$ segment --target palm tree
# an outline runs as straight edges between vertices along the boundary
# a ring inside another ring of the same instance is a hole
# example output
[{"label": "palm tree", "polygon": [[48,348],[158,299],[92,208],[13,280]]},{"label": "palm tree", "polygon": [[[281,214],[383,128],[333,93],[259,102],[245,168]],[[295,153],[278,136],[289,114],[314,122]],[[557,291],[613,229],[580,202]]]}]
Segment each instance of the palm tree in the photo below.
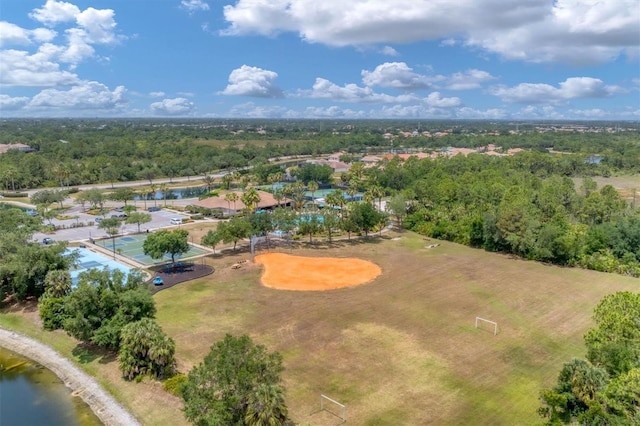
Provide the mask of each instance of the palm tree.
[{"label": "palm tree", "polygon": [[166,183],[162,183],[160,186],[160,191],[161,191],[164,202],[165,208],[167,204],[166,199],[169,188],[167,184]]},{"label": "palm tree", "polygon": [[304,185],[300,182],[296,182],[285,187],[285,192],[292,203],[292,208],[297,211],[301,210],[304,205],[305,200],[304,191]]},{"label": "palm tree", "polygon": [[250,211],[255,211],[257,208],[257,206],[261,200],[261,198],[257,190],[253,187],[248,189],[248,190],[242,194],[241,200]]},{"label": "palm tree", "polygon": [[157,185],[155,184],[151,184],[148,189],[147,192],[147,196],[151,195],[153,198],[154,202],[154,206],[157,206],[157,200],[155,196],[157,191]]},{"label": "palm tree", "polygon": [[232,180],[234,184],[234,187],[236,187],[236,184],[240,181],[241,177],[242,176],[240,172],[236,171],[235,171],[231,174],[232,176]]},{"label": "palm tree", "polygon": [[382,187],[378,185],[374,185],[370,187],[368,192],[369,192],[374,199],[378,199],[378,210],[382,212],[381,202],[384,195],[384,191]]},{"label": "palm tree", "polygon": [[284,193],[282,189],[276,189],[273,194],[274,198],[277,202],[279,208],[281,202],[285,197]]},{"label": "palm tree", "polygon": [[233,202],[234,204],[234,212],[236,209],[236,202],[238,201],[239,197],[237,193],[233,192],[226,193],[224,199],[228,202],[229,206],[229,211],[231,211],[230,203]]},{"label": "palm tree", "polygon": [[234,179],[233,174],[229,173],[228,173],[224,175],[223,175],[221,179],[224,186],[226,190],[230,190],[231,184],[232,184]]},{"label": "palm tree", "polygon": [[313,181],[309,181],[308,185],[307,183],[307,188],[310,193],[311,191],[312,199],[312,203],[315,207],[315,193],[318,189],[319,187],[317,182]]},{"label": "palm tree", "polygon": [[244,422],[249,426],[277,426],[286,424],[288,413],[284,398],[284,390],[280,385],[260,384],[249,398],[248,404],[244,418]]},{"label": "palm tree", "polygon": [[[147,199],[145,190],[136,190],[135,193],[134,197],[136,195],[142,198],[144,203],[144,208],[146,211],[147,205],[146,203]],[[134,199],[135,201],[135,198]]]},{"label": "palm tree", "polygon": [[214,177],[210,175],[207,175],[202,179],[206,186],[208,193],[211,189],[211,188],[215,181],[215,179]]},{"label": "palm tree", "polygon": [[46,274],[45,281],[45,288],[47,294],[53,297],[62,297],[66,295],[70,292],[72,284],[71,277],[67,270],[51,270]]}]

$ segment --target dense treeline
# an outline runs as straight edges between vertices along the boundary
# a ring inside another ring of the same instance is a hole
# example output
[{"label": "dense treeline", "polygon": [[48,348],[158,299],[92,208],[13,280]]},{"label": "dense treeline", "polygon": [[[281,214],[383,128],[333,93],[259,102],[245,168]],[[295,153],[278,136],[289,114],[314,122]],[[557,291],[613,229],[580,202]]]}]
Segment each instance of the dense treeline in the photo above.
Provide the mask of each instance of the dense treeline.
[{"label": "dense treeline", "polygon": [[407,210],[403,215],[404,226],[423,234],[493,251],[511,253],[524,258],[564,265],[580,266],[595,270],[640,276],[640,215],[609,185],[599,188],[591,178],[574,179],[569,176],[594,173],[601,166],[586,163],[577,157],[525,152],[512,157],[492,157],[475,154],[465,157],[419,160],[411,159],[403,164],[395,159],[382,167],[365,170],[367,185],[380,185],[388,193],[398,192],[407,202]]},{"label": "dense treeline", "polygon": [[35,121],[17,120],[0,122],[0,143],[25,143],[38,151],[29,154],[13,150],[1,155],[0,182],[4,189],[11,190],[39,187],[52,187],[134,180],[152,180],[156,178],[197,175],[205,176],[213,171],[261,164],[274,157],[329,153],[341,150],[357,154],[395,150],[418,149],[432,151],[449,146],[474,148],[494,144],[505,149],[516,147],[545,151],[549,149],[577,153],[583,158],[592,154],[604,155],[599,171],[605,175],[620,170],[640,172],[640,149],[638,128],[627,128],[623,133],[541,132],[523,126],[519,134],[511,134],[512,125],[475,122],[458,123],[428,122],[429,132],[442,132],[442,137],[403,137],[387,139],[382,135],[390,131],[394,133],[419,127],[421,123],[384,121],[360,122],[353,124],[320,121],[298,122],[206,121],[166,122],[150,120],[113,120],[109,121],[55,120]]}]

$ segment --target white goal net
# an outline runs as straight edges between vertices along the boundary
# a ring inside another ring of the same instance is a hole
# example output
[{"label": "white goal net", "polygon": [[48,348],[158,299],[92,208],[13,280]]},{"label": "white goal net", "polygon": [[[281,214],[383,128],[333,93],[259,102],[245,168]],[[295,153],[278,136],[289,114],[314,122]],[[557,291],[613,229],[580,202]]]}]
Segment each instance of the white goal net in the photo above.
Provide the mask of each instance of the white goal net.
[{"label": "white goal net", "polygon": [[479,317],[476,317],[475,322],[475,328],[477,328],[492,332],[495,335],[493,336],[497,335],[498,330],[498,326],[497,322],[496,322]]},{"label": "white goal net", "polygon": [[320,411],[326,411],[342,419],[342,422],[345,423],[347,419],[346,414],[346,406],[325,395],[321,394],[320,397]]}]

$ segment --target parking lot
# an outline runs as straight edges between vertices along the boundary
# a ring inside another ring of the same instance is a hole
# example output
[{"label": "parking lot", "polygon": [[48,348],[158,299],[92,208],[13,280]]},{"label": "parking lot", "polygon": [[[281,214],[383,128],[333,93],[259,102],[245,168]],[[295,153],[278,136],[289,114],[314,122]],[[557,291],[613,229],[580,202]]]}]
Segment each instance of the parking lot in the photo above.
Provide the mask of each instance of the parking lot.
[{"label": "parking lot", "polygon": [[[51,223],[57,227],[64,227],[53,233],[34,233],[34,240],[42,243],[45,238],[49,238],[55,241],[67,241],[71,242],[84,241],[91,239],[101,239],[109,236],[104,229],[99,228],[96,219],[109,218],[115,215],[122,215],[123,213],[115,209],[121,205],[112,204],[110,210],[102,216],[97,216],[82,212],[81,206],[72,206],[65,214],[73,219],[64,220],[52,219]],[[140,225],[140,232],[153,231],[160,228],[175,227],[180,226],[171,223],[171,218],[188,218],[189,216],[183,213],[168,208],[161,207],[159,211],[149,211],[144,209],[144,206],[140,205],[138,211],[150,214],[152,219],[151,222]],[[121,218],[123,221],[119,229],[119,234],[124,235],[138,232],[138,224],[124,224],[124,218]],[[49,225],[49,220],[44,222]]]}]

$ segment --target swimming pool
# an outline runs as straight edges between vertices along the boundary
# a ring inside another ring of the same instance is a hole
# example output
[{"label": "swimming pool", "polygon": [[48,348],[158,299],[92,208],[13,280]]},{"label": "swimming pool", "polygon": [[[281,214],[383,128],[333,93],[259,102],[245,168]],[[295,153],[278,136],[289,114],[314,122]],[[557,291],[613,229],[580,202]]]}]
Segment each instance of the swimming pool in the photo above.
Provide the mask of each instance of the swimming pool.
[{"label": "swimming pool", "polygon": [[108,268],[111,270],[119,269],[126,274],[136,269],[114,260],[100,253],[94,252],[86,248],[78,247],[80,248],[68,248],[65,252],[68,256],[74,252],[78,252],[78,257],[74,265],[71,266],[70,271],[73,286],[77,285],[79,275],[83,272],[96,268],[101,269]]}]

